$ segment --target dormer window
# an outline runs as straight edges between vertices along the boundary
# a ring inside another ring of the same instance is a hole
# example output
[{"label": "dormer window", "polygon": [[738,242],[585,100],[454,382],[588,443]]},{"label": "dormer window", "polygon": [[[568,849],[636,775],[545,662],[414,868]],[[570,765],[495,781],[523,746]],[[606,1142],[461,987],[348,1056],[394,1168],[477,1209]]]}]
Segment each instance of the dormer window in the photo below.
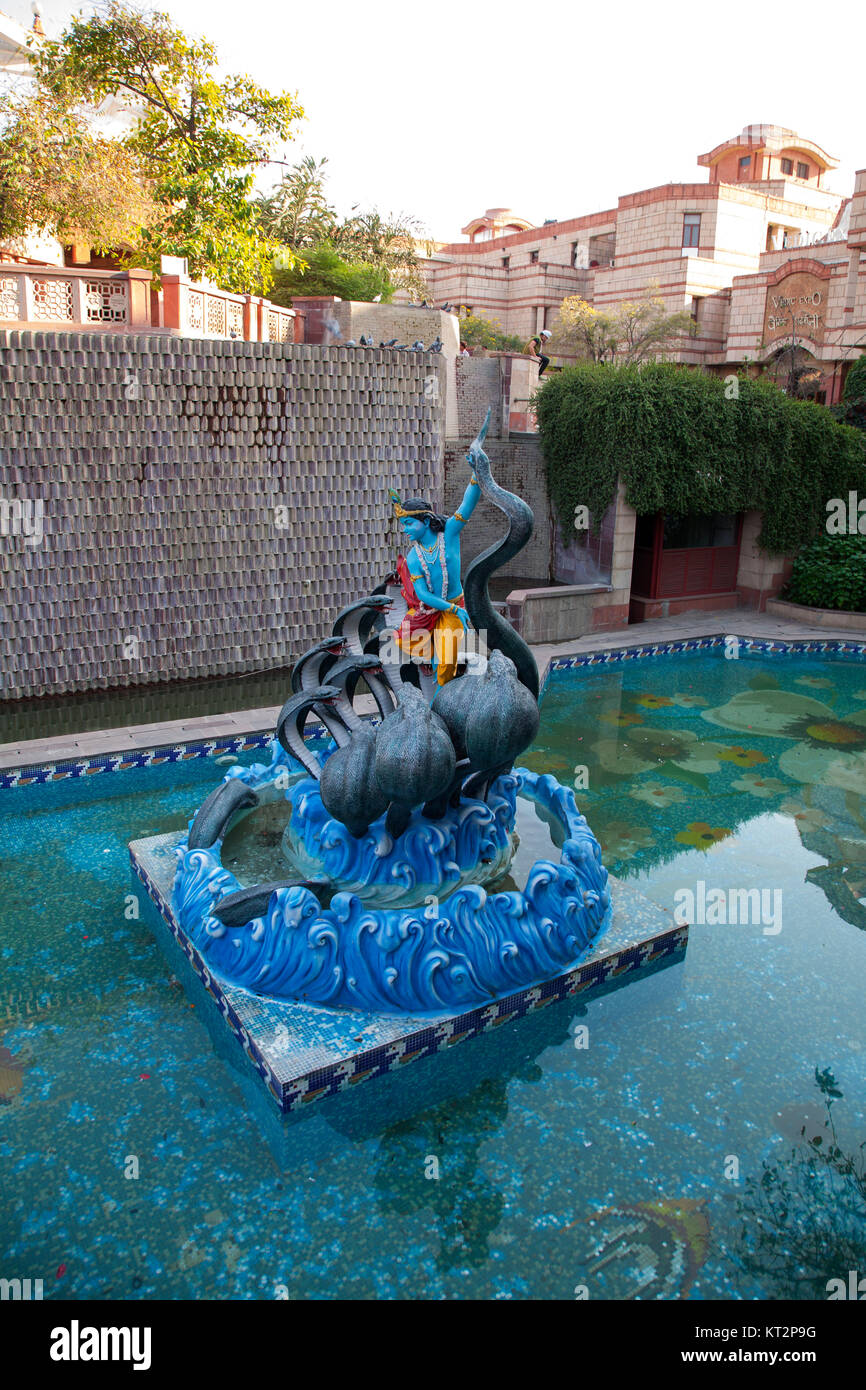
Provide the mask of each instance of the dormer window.
[{"label": "dormer window", "polygon": [[810,169],[808,163],[802,162],[798,162],[797,167],[797,178],[804,180],[808,180],[810,173]]},{"label": "dormer window", "polygon": [[781,170],[783,175],[787,175],[789,176],[793,174],[793,161],[788,158],[781,158]]},{"label": "dormer window", "polygon": [[746,155],[739,158],[739,178],[745,177],[751,164],[751,155]]}]

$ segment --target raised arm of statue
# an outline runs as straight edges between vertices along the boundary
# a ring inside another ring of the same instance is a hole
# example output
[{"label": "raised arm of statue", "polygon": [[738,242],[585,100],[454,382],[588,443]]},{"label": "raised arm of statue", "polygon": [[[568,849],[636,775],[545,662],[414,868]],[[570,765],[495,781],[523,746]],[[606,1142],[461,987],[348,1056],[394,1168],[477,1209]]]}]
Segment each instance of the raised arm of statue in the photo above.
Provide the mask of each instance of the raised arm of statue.
[{"label": "raised arm of statue", "polygon": [[466,458],[472,470],[470,481],[460,506],[446,524],[446,536],[459,532],[471,516],[481,496],[481,489],[477,481],[475,470],[479,457],[486,458],[482,446],[487,433],[492,411],[488,409],[485,419],[479,432],[472,444]]},{"label": "raised arm of statue", "polygon": [[[474,478],[474,471],[472,479],[467,487],[459,507],[446,523],[446,537],[455,532],[459,532],[470,518],[481,496],[481,490]],[[472,455],[467,455],[467,460],[473,464]]]}]

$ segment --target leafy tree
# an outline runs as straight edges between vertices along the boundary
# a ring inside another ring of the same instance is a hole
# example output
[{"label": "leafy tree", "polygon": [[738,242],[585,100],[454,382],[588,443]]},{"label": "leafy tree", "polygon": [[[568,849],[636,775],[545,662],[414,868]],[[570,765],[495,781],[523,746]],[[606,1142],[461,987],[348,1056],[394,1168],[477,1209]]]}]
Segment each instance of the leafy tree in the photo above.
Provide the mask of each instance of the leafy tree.
[{"label": "leafy tree", "polygon": [[[91,118],[108,98],[131,119],[131,128],[116,143],[140,168],[160,215],[141,226],[139,260],[157,272],[161,253],[187,256],[193,275],[213,277],[226,289],[261,292],[270,283],[273,246],[261,232],[250,196],[256,169],[270,160],[273,142],[293,138],[293,123],[304,113],[290,93],[272,95],[245,76],[217,78],[215,49],[209,42],[191,40],[162,13],[143,13],[118,0],[110,0],[96,15],[73,18],[61,39],[41,44],[32,57],[37,86],[61,108]],[[59,159],[66,155],[63,141],[53,146]]]},{"label": "leafy tree", "polygon": [[845,382],[841,406],[841,418],[847,423],[862,430],[866,430],[866,354],[862,354],[850,367]]},{"label": "leafy tree", "polygon": [[281,267],[278,260],[274,273],[274,284],[269,294],[273,302],[289,306],[296,295],[335,295],[343,299],[355,301],[371,301],[380,296],[385,303],[393,296],[394,288],[389,282],[387,269],[364,263],[346,261],[329,241],[304,250],[304,260],[295,262],[288,267]]},{"label": "leafy tree", "polygon": [[866,353],[863,353],[850,367],[846,378],[843,393],[843,398],[847,403],[863,399],[866,395]]},{"label": "leafy tree", "polygon": [[330,294],[357,299],[389,298],[400,287],[423,297],[427,290],[418,266],[415,245],[421,227],[415,219],[404,215],[383,217],[376,210],[360,214],[355,208],[351,216],[340,222],[325,193],[326,161],[307,156],[284,174],[275,190],[258,198],[256,208],[263,233],[286,248],[276,257],[276,279],[282,303],[294,294]]},{"label": "leafy tree", "polygon": [[106,252],[122,244],[137,242],[142,227],[153,221],[158,212],[134,152],[92,132],[86,120],[40,91],[13,107],[9,124],[0,136],[0,240],[7,241],[33,230],[55,232],[61,239],[80,235],[99,251]]},{"label": "leafy tree", "polygon": [[320,244],[333,238],[337,224],[337,214],[329,203],[324,191],[326,156],[318,161],[311,156],[306,156],[281,178],[280,183],[268,194],[261,194],[257,200],[256,207],[260,224],[267,237],[297,251]]},{"label": "leafy tree", "polygon": [[498,323],[492,322],[480,315],[468,314],[460,317],[459,326],[461,340],[470,348],[475,347],[491,350],[522,352],[526,341],[518,335],[508,334],[503,331]]},{"label": "leafy tree", "polygon": [[427,291],[423,275],[419,269],[415,245],[421,233],[421,226],[417,219],[405,214],[393,215],[383,218],[377,210],[356,214],[345,220],[336,230],[333,243],[344,257],[387,271],[388,283],[395,289],[403,289],[423,298]]},{"label": "leafy tree", "polygon": [[596,309],[578,295],[569,296],[563,302],[553,329],[550,344],[552,350],[590,362],[623,365],[635,364],[665,353],[684,335],[694,336],[695,323],[687,311],[667,313],[662,297],[657,292],[640,301],[623,303],[609,311]]}]

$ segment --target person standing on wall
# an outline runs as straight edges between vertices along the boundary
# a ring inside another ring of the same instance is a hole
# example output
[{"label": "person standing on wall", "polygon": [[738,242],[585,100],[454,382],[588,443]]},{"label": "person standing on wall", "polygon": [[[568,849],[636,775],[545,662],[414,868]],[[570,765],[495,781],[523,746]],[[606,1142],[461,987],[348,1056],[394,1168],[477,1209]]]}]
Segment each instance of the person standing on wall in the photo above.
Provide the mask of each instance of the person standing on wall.
[{"label": "person standing on wall", "polygon": [[528,342],[524,351],[538,359],[539,363],[539,379],[543,374],[549,364],[550,358],[544,354],[543,350],[551,336],[551,331],[544,329]]}]

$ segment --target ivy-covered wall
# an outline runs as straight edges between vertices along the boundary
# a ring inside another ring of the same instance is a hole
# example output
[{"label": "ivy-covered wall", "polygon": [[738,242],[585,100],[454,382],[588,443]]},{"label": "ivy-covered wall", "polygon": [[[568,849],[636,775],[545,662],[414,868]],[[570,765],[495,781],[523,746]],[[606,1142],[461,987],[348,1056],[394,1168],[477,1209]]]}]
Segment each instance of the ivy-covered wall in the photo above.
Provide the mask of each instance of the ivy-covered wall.
[{"label": "ivy-covered wall", "polygon": [[825,406],[789,398],[769,382],[736,377],[721,378],[666,362],[636,367],[613,367],[582,363],[546,380],[536,398],[536,412],[551,498],[565,527],[572,527],[577,506],[586,506],[595,527],[616,494],[618,476],[624,482],[626,499],[639,515],[664,510],[676,515],[760,511],[764,519],[758,542],[766,552],[789,554],[824,527],[828,499],[846,496],[851,488],[866,495],[866,435],[836,420]]}]

